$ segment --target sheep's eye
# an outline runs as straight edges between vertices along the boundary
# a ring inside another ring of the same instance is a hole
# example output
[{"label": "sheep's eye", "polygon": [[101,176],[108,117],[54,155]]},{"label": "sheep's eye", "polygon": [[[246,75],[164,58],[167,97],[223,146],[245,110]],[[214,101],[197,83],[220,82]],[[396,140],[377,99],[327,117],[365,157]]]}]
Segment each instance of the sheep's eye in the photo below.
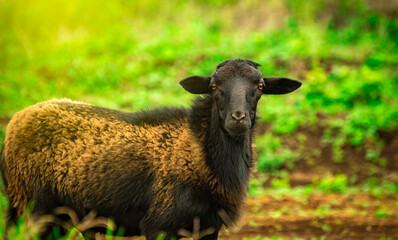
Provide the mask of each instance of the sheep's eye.
[{"label": "sheep's eye", "polygon": [[261,90],[264,88],[264,84],[263,83],[259,83],[261,84],[258,84],[258,89]]},{"label": "sheep's eye", "polygon": [[213,91],[217,89],[217,85],[216,84],[212,84],[211,87],[211,88]]}]

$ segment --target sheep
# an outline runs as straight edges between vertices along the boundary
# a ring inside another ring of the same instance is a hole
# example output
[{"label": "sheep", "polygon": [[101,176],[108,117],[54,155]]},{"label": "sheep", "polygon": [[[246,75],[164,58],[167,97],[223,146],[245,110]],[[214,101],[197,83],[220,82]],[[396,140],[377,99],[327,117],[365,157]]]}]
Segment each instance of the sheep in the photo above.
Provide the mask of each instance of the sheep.
[{"label": "sheep", "polygon": [[101,216],[113,218],[116,223],[126,229],[126,235],[145,235],[146,239],[153,240],[163,231],[168,239],[172,237],[180,238],[179,229],[193,231],[193,218],[200,218],[200,229],[213,229],[213,233],[202,238],[208,240],[217,239],[222,225],[229,226],[238,220],[247,194],[250,175],[255,165],[253,139],[253,129],[255,125],[257,104],[262,94],[285,94],[293,91],[301,86],[301,82],[287,78],[264,77],[258,69],[259,64],[249,60],[234,59],[221,62],[210,77],[192,76],[179,81],[183,88],[190,93],[202,95],[195,99],[191,108],[163,107],[141,112],[123,112],[65,99],[42,102],[27,108],[15,114],[8,124],[0,161],[1,172],[10,203],[8,213],[9,218],[14,221],[21,215],[31,200],[36,201],[31,214],[37,216],[51,213],[55,207],[66,206],[74,210],[81,217],[93,209]]}]

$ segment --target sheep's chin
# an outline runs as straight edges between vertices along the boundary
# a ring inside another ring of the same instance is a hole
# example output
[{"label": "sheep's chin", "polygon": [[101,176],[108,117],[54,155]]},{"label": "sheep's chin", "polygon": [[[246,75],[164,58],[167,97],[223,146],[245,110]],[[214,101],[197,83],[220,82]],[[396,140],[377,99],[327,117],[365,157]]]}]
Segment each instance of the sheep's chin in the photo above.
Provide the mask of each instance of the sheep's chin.
[{"label": "sheep's chin", "polygon": [[250,127],[246,125],[240,125],[239,127],[235,126],[230,126],[226,125],[225,128],[225,129],[228,134],[229,135],[235,138],[243,138],[247,134]]}]

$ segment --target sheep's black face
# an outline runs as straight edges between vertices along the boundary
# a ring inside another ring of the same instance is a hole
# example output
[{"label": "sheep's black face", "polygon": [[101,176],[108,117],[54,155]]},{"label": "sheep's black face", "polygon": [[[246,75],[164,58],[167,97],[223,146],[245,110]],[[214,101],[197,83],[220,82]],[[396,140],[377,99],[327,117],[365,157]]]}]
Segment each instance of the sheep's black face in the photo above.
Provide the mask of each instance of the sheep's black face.
[{"label": "sheep's black face", "polygon": [[230,135],[236,137],[243,136],[253,125],[255,120],[257,104],[262,94],[262,90],[265,85],[262,75],[256,68],[258,65],[253,62],[247,61],[226,61],[219,65],[213,74],[209,83],[216,108],[224,130]]},{"label": "sheep's black face", "polygon": [[253,126],[255,121],[256,115],[257,104],[262,94],[283,94],[291,92],[300,87],[301,83],[297,81],[286,78],[264,78],[261,73],[257,68],[260,64],[247,60],[228,60],[218,65],[211,77],[194,76],[184,79],[180,83],[188,92],[199,94],[211,94],[215,103],[213,110],[217,113],[222,124],[222,128],[230,135],[234,137],[240,137],[245,135]]}]

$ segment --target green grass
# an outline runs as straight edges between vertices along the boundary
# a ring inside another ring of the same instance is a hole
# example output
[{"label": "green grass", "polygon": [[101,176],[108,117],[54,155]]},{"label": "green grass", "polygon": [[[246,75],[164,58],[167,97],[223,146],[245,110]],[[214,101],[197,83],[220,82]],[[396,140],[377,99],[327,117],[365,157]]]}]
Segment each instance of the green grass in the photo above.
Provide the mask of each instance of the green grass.
[{"label": "green grass", "polygon": [[[370,178],[362,184],[352,184],[346,175],[342,174],[332,175],[326,175],[319,179],[314,179],[311,183],[302,185],[300,186],[292,187],[290,183],[290,176],[287,171],[280,171],[271,175],[262,173],[257,178],[252,180],[249,187],[249,196],[257,196],[268,195],[276,197],[283,197],[284,195],[295,196],[307,196],[313,194],[367,194],[375,197],[376,198],[384,198],[398,194],[398,183],[388,180],[389,179]],[[270,180],[270,186],[265,188],[261,185],[268,180]]]},{"label": "green grass", "polygon": [[[322,124],[325,128],[322,142],[332,145],[334,162],[345,162],[343,147],[347,145],[366,149],[366,159],[383,167],[387,161],[379,157],[383,145],[378,136],[378,132],[398,129],[398,34],[398,21],[383,12],[390,10],[379,11],[360,0],[346,1],[323,0],[319,1],[276,0],[264,2],[257,0],[244,1],[210,0],[156,2],[151,0],[135,1],[55,1],[40,1],[2,0],[0,4],[0,143],[4,139],[6,123],[16,112],[34,103],[54,98],[69,98],[107,107],[130,111],[165,105],[189,106],[193,96],[183,90],[178,83],[182,78],[197,74],[209,76],[217,64],[229,58],[251,59],[262,64],[261,70],[266,76],[274,75],[290,77],[303,81],[303,86],[295,93],[284,96],[264,96],[259,105],[260,123],[270,123],[270,130],[256,140],[258,151],[258,169],[274,173],[282,168],[294,169],[295,162],[301,155],[283,147],[283,139],[302,127]],[[345,192],[350,189],[347,178],[341,177],[321,180],[313,185],[325,192]],[[274,189],[289,189],[281,179],[273,183]],[[397,185],[383,184],[382,192],[395,190]],[[1,195],[1,210],[7,205],[5,197]],[[304,144],[306,136],[300,134],[298,142]],[[257,182],[258,187],[250,187],[261,193],[261,182]],[[367,184],[370,190],[374,185],[370,180]],[[0,234],[4,234],[4,228],[0,226]],[[25,233],[17,228],[16,232]]]}]

